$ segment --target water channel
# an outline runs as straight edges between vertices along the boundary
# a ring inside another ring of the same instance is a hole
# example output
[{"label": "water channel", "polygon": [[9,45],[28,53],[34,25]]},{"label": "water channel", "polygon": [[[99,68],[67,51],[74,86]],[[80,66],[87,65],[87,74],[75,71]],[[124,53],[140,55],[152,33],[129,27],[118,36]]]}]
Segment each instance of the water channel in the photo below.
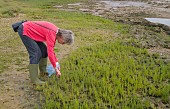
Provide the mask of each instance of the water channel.
[{"label": "water channel", "polygon": [[148,21],[154,23],[164,24],[165,25],[170,26],[170,19],[162,18],[144,18]]}]

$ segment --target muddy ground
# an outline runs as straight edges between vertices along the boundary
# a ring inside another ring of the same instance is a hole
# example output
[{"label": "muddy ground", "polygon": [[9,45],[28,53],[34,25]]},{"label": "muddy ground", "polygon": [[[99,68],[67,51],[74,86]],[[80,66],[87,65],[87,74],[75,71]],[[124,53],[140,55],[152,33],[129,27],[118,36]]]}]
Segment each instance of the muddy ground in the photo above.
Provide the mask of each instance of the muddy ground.
[{"label": "muddy ground", "polygon": [[[106,1],[97,1],[93,0],[89,3],[82,3],[70,4],[62,6],[54,6],[54,7],[62,10],[71,11],[79,11],[110,19],[115,20],[113,21],[134,25],[133,29],[130,33],[137,39],[142,40],[144,35],[139,35],[140,31],[139,25],[148,25],[157,27],[155,31],[153,32],[162,32],[162,31],[168,34],[169,29],[168,29],[162,25],[153,24],[149,24],[151,23],[145,21],[144,18],[149,17],[153,17],[170,18],[170,0],[153,0],[142,2],[121,1],[117,2],[115,1],[114,3],[110,1],[104,0]],[[11,66],[8,71],[6,71],[0,75],[0,109],[29,109],[34,108],[34,103],[38,103],[38,99],[37,98],[39,95],[39,91],[34,90],[34,88],[30,82],[28,70],[23,68],[27,68],[27,64],[25,64],[21,69],[23,70],[17,70],[19,66]],[[153,34],[155,33],[150,34],[146,33],[145,35],[148,40],[142,41],[141,45],[146,48],[151,52],[149,53],[158,53],[162,56],[166,56],[168,61],[169,58],[170,60],[170,42],[166,42],[165,40],[159,40],[157,41],[154,39],[158,37],[154,36],[153,38],[148,37]],[[62,50],[59,54],[63,55],[61,54],[67,55],[67,50]],[[164,104],[161,103],[157,106],[160,108],[165,108]],[[154,101],[153,99],[153,103],[154,105]],[[110,5],[112,4],[113,6]]]}]

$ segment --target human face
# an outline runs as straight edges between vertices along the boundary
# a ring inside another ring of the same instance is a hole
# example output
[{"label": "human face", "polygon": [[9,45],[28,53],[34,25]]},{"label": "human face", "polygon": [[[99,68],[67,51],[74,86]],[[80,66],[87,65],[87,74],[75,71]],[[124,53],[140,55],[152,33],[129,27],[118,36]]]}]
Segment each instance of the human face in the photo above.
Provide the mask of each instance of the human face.
[{"label": "human face", "polygon": [[63,44],[65,44],[64,40],[62,38],[58,38],[58,43]]}]

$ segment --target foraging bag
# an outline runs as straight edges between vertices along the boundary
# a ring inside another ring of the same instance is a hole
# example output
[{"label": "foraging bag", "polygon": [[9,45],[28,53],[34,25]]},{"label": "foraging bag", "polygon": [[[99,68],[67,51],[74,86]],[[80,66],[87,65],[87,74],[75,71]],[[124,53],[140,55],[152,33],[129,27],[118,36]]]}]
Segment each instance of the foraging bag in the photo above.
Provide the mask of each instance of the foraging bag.
[{"label": "foraging bag", "polygon": [[[47,72],[49,77],[53,74],[57,73],[56,72],[53,66],[51,65],[53,64],[51,64],[47,66],[46,69]],[[56,64],[57,68],[61,69],[60,68],[60,64],[58,62],[58,65],[56,61]]]},{"label": "foraging bag", "polygon": [[22,20],[22,21],[12,24],[12,29],[13,27],[14,32],[17,32],[18,29],[21,24],[27,21],[28,20]]}]

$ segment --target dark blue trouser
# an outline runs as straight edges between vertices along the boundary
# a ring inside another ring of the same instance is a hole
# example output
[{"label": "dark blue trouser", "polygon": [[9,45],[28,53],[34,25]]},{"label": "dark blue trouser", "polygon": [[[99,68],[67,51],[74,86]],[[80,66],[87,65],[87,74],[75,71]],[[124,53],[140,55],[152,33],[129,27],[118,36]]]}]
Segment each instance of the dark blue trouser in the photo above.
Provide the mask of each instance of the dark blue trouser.
[{"label": "dark blue trouser", "polygon": [[46,45],[42,42],[39,42],[32,39],[24,35],[23,34],[23,25],[20,25],[17,31],[18,31],[18,33],[21,39],[27,50],[29,54],[30,64],[38,64],[41,58],[46,58],[48,56],[47,53],[47,49]]}]

